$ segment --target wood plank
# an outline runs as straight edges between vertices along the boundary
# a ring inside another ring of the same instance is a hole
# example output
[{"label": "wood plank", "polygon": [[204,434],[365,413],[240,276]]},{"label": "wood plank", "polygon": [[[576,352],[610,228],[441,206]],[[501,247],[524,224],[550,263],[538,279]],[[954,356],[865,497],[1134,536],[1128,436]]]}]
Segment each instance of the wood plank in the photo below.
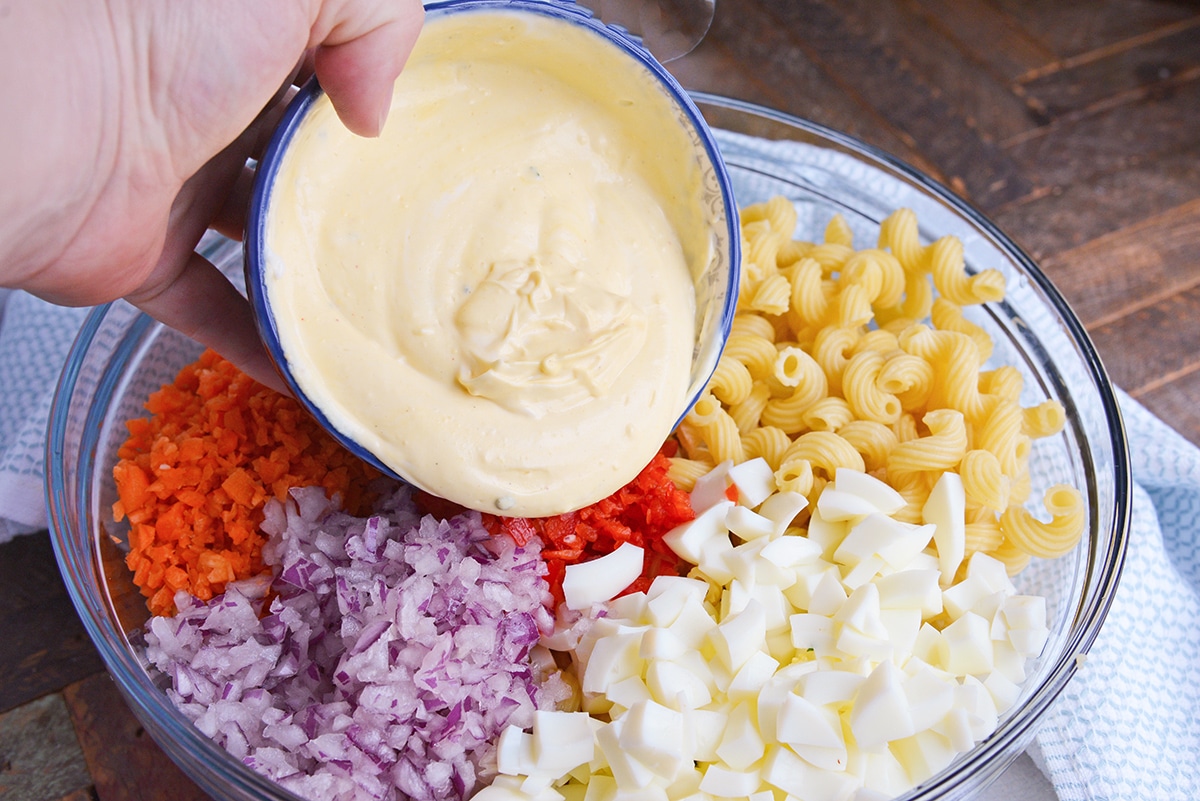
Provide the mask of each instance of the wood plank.
[{"label": "wood plank", "polygon": [[915,0],[880,3],[876,0],[844,0],[840,4],[867,36],[871,43],[893,54],[895,59],[935,93],[983,140],[989,142],[1006,139],[1044,124],[1047,120],[1036,107],[1030,105],[1013,91],[1014,83],[1001,77],[979,58],[980,53],[1004,49],[1009,43],[990,36],[965,45],[949,35],[941,25],[939,15],[926,10]]},{"label": "wood plank", "polygon": [[1200,369],[1180,375],[1167,382],[1154,385],[1138,391],[1135,397],[1152,412],[1194,444],[1200,447],[1200,403],[1196,403],[1200,395]]},{"label": "wood plank", "polygon": [[1135,225],[1200,197],[1200,141],[1195,146],[1135,164],[1125,169],[1069,184],[1057,191],[1030,198],[993,211],[993,220],[1003,228],[1037,260],[1042,260],[1128,226]]},{"label": "wood plank", "polygon": [[785,101],[785,95],[764,80],[765,76],[756,70],[749,70],[723,43],[710,35],[695,50],[683,57],[665,65],[675,78],[687,89],[722,95],[772,107],[780,107]]},{"label": "wood plank", "polygon": [[1030,36],[1041,42],[1061,58],[1070,57],[1195,16],[1197,11],[1194,3],[1184,2],[1177,3],[1158,0],[1107,0],[1101,3],[1094,0],[992,0],[998,7],[1018,21]]},{"label": "wood plank", "polygon": [[[1200,282],[1200,261],[1195,257],[1200,248],[1200,199],[1194,201],[1047,259],[1042,264],[1043,269],[1072,305],[1087,328],[1101,327],[1170,296],[1189,290]],[[1200,320],[1198,316],[1179,318],[1183,320]]]},{"label": "wood plank", "polygon": [[0,630],[5,632],[5,647],[0,650],[0,711],[7,711],[60,688],[72,682],[105,669],[79,621],[61,578],[47,533],[36,533],[17,537],[0,546]]},{"label": "wood plank", "polygon": [[1200,286],[1195,286],[1088,330],[1114,383],[1136,397],[1143,396],[1172,381],[1200,370],[1200,329],[1186,321],[1200,320]]},{"label": "wood plank", "polygon": [[208,797],[167,757],[147,733],[125,703],[111,678],[105,674],[91,677],[66,688],[63,693],[98,796],[105,801],[139,801],[143,799],[171,799],[175,801],[208,801]]},{"label": "wood plank", "polygon": [[1011,157],[1037,187],[1046,188],[1069,185],[1093,176],[1118,171],[1157,155],[1191,147],[1196,141],[1196,131],[1200,129],[1200,80],[1191,80],[1176,86],[1170,95],[1158,97],[1149,94],[1081,118],[1061,120],[1039,129],[1032,135],[1002,143]]},{"label": "wood plank", "polygon": [[733,1],[717,3],[712,27],[704,40],[692,53],[666,66],[686,88],[716,93],[760,104],[852,134],[935,175],[936,167],[921,156],[910,139],[901,135],[852,93],[845,92],[812,59],[809,53],[770,17],[753,7]]},{"label": "wood plank", "polygon": [[41,697],[0,715],[0,797],[18,799],[55,799],[89,789],[92,782],[63,697],[56,693]]},{"label": "wood plank", "polygon": [[964,51],[970,54],[1007,83],[1015,82],[1019,76],[1042,67],[1057,59],[1056,54],[1019,25],[1011,14],[995,7],[987,0],[912,0],[930,18],[932,26],[955,40]]},{"label": "wood plank", "polygon": [[984,139],[973,125],[946,101],[940,90],[927,84],[891,49],[873,41],[870,23],[848,13],[836,0],[764,0],[764,4],[782,28],[819,63],[843,91],[853,94],[874,109],[940,169],[952,189],[968,197],[985,210],[1026,195],[1032,188],[1018,166],[1005,151]]},{"label": "wood plank", "polygon": [[1200,76],[1200,16],[1179,25],[1171,26],[1169,35],[1144,37],[1139,40],[1128,40],[1131,46],[1115,48],[1093,59],[1080,59],[1065,63],[1021,81],[1025,94],[1052,118],[1084,113],[1092,108],[1145,94],[1163,95],[1172,92],[1174,86]]}]

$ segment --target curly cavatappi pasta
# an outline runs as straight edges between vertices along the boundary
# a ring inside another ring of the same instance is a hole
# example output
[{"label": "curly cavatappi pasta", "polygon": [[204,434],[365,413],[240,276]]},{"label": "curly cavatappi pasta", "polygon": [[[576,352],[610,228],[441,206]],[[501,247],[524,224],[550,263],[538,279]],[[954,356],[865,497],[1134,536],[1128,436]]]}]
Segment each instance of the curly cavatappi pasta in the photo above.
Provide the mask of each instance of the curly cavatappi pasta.
[{"label": "curly cavatappi pasta", "polygon": [[[1006,280],[998,270],[967,271],[961,241],[950,235],[922,245],[914,212],[900,208],[882,222],[876,246],[856,250],[851,227],[838,215],[826,224],[823,242],[795,240],[796,209],[780,196],[742,210],[744,266],[732,333],[708,390],[676,432],[684,453],[672,460],[672,477],[685,488],[721,461],[763,458],[774,472],[778,488],[806,494],[810,511],[839,466],[865,470],[891,483],[907,504],[896,517],[917,521],[935,483],[945,471],[960,474],[966,499],[966,553],[987,552],[1016,573],[1034,557],[1049,558],[1071,551],[1086,526],[1086,507],[1077,489],[1064,485],[1051,486],[1042,500],[1045,515],[1025,508],[1032,486],[1028,463],[1032,440],[1057,434],[1065,424],[1065,410],[1056,400],[1022,408],[1023,378],[1011,365],[983,370],[995,346],[986,330],[963,314],[966,306],[1003,300]],[[793,524],[803,527],[809,511],[803,511]]]}]

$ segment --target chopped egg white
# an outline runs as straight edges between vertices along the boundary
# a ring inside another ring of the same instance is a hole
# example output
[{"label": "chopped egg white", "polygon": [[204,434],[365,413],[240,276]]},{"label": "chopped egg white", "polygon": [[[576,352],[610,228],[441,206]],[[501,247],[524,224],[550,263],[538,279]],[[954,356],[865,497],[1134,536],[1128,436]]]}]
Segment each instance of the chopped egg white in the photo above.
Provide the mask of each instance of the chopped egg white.
[{"label": "chopped egg white", "polygon": [[1018,594],[1001,562],[978,552],[964,562],[964,501],[961,480],[941,479],[917,526],[891,517],[905,504],[894,490],[866,473],[839,469],[809,517],[807,535],[791,525],[807,503],[794,493],[765,493],[762,464],[722,465],[698,481],[691,496],[699,515],[663,538],[676,554],[696,566],[688,577],[658,577],[647,591],[606,602],[631,582],[632,558],[618,580],[615,567],[576,572],[567,606],[604,611],[577,624],[574,639],[558,631],[543,643],[569,652],[580,682],[584,712],[540,713],[530,733],[511,726],[499,743],[500,782],[476,795],[486,801],[616,801],[620,799],[707,801],[729,798],[769,801],[785,796],[815,801],[866,801],[893,797],[930,777],[994,731],[1001,714],[1019,700],[1026,660],[1039,654],[1048,637],[1045,599]]},{"label": "chopped egg white", "polygon": [[562,585],[565,602],[568,608],[574,610],[585,609],[594,604],[610,600],[626,588],[642,574],[644,556],[643,549],[626,541],[611,553],[590,561],[568,565],[565,570]]}]

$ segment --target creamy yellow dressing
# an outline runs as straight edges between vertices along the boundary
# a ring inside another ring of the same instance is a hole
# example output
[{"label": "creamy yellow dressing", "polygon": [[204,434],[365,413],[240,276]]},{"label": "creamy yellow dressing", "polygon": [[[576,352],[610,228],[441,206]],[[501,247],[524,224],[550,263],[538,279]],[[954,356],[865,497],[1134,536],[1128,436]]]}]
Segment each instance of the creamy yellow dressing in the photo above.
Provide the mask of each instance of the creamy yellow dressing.
[{"label": "creamy yellow dressing", "polygon": [[279,167],[267,220],[267,292],[290,370],[299,386],[336,428],[414,484],[471,508],[520,516],[552,515],[593,503],[628,482],[652,458],[686,404],[696,330],[696,283],[713,257],[712,236],[701,206],[702,176],[698,152],[670,99],[651,76],[613,45],[576,26],[535,14],[490,11],[447,15],[429,20],[396,88],[388,123],[378,140],[361,139],[346,131],[323,96],[304,119]]}]

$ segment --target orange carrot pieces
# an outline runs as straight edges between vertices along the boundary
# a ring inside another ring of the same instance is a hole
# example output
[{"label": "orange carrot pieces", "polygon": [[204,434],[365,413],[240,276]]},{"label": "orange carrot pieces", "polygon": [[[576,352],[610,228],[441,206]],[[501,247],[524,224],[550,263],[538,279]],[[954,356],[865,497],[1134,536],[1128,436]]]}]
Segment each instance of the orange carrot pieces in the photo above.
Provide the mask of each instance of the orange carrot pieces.
[{"label": "orange carrot pieces", "polygon": [[268,498],[283,499],[290,487],[321,485],[330,497],[339,492],[350,513],[365,513],[370,500],[364,487],[379,473],[344,449],[293,400],[253,381],[212,351],[206,351],[197,361],[181,369],[174,382],[152,394],[145,405],[151,416],[127,422],[129,437],[118,451],[119,462],[112,468],[119,498],[112,508],[116,520],[128,519],[131,527],[126,561],[153,615],[174,614],[174,593],[181,588],[204,601],[222,592],[227,582],[257,575],[265,570],[260,552],[265,539],[259,528]]}]

